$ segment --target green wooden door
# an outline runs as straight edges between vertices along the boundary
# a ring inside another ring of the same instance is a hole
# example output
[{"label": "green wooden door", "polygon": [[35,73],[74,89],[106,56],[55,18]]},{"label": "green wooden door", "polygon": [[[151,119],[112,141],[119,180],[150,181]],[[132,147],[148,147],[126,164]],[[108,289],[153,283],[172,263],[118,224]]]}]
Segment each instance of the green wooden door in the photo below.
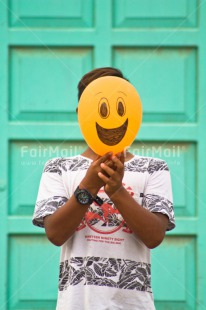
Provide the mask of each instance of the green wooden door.
[{"label": "green wooden door", "polygon": [[144,118],[141,130],[132,148],[132,152],[164,158],[168,163],[171,170],[177,226],[175,230],[169,233],[161,246],[152,251],[153,266],[152,270],[154,294],[157,310],[195,309],[200,310],[206,309],[206,263],[205,232],[206,210],[205,202],[206,164],[205,158],[206,148],[205,138],[206,120],[206,0],[43,0],[0,0],[0,122],[1,126],[0,145],[1,150],[0,173],[0,230],[1,257],[0,272],[0,310],[55,309],[57,290],[59,250],[48,242],[43,230],[32,226],[31,219],[44,163],[51,157],[75,155],[83,150],[84,144],[78,126],[75,113],[77,102],[76,84],[83,74],[95,67],[108,66],[115,66],[120,68],[137,88],[141,96],[144,108]]}]

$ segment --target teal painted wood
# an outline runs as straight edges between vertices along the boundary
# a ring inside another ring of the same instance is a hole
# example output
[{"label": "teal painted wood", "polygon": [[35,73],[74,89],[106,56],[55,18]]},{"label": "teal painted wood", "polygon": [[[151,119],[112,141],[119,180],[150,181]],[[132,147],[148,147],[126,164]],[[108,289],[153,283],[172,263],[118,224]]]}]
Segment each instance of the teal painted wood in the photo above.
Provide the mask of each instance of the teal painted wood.
[{"label": "teal painted wood", "polygon": [[[7,267],[8,259],[7,236],[7,211],[8,205],[7,201],[8,189],[8,178],[7,174],[8,160],[8,150],[7,145],[8,141],[7,124],[8,99],[7,86],[8,75],[7,66],[8,62],[7,49],[7,34],[6,30],[8,21],[7,20],[7,12],[4,3],[0,2],[0,43],[0,68],[1,66],[0,75],[0,122],[1,126],[0,141],[1,156],[0,167],[0,231],[1,229],[0,238],[0,258],[1,262],[0,267],[0,304],[2,310],[6,310],[8,306],[7,285]],[[4,42],[4,44],[1,43]]]},{"label": "teal painted wood", "polygon": [[[139,91],[144,105],[144,123],[132,148],[132,152],[155,156],[165,159],[169,165],[173,182],[174,198],[177,221],[177,228],[169,233],[162,246],[153,251],[153,284],[157,310],[167,309],[206,310],[206,279],[205,222],[206,214],[205,203],[206,165],[205,161],[206,145],[204,136],[206,115],[205,98],[206,72],[206,3],[202,0],[165,1],[115,0],[94,1],[90,0],[63,0],[60,7],[56,1],[41,1],[11,0],[1,0],[0,5],[0,100],[1,108],[0,119],[2,127],[0,139],[2,153],[0,187],[1,252],[0,279],[0,304],[2,310],[41,309],[54,309],[57,290],[57,273],[58,249],[46,242],[44,231],[31,225],[31,218],[40,178],[44,163],[49,158],[57,156],[68,156],[81,153],[85,146],[77,122],[75,111],[77,100],[76,84],[83,74],[94,67],[115,65],[120,67]],[[49,257],[54,257],[48,263],[47,268],[40,268]],[[29,264],[30,252],[36,257]],[[44,279],[49,279],[49,286],[45,284]]]},{"label": "teal painted wood", "polygon": [[199,83],[198,87],[199,101],[198,109],[199,127],[199,138],[197,160],[199,164],[199,167],[197,179],[198,188],[197,192],[198,202],[198,219],[199,223],[198,228],[198,238],[197,242],[198,254],[197,252],[198,258],[197,272],[198,282],[197,296],[198,302],[198,310],[204,310],[206,307],[206,296],[205,292],[206,284],[206,272],[205,263],[206,259],[205,238],[205,228],[206,208],[205,186],[206,182],[206,173],[205,175],[206,167],[205,155],[206,153],[205,130],[206,108],[205,86],[206,76],[206,70],[204,69],[206,65],[206,43],[205,39],[206,33],[206,3],[201,1],[199,5],[200,5],[200,14],[199,18],[200,32],[199,59]]},{"label": "teal painted wood", "polygon": [[15,27],[33,27],[37,28],[46,27],[54,28],[63,27],[79,28],[84,27],[92,27],[94,22],[94,1],[92,0],[83,1],[79,0],[62,0],[60,5],[54,0],[45,0],[42,4],[41,0],[29,1],[24,0],[18,1],[12,0],[10,1],[9,22],[10,26]]},{"label": "teal painted wood", "polygon": [[[196,262],[195,253],[196,241],[193,236],[187,237],[172,236],[166,237],[162,245],[159,249],[155,249],[152,256],[153,272],[154,294],[157,301],[156,303],[157,309],[165,309],[167,304],[169,309],[196,309],[196,277],[195,268]],[[162,281],[161,286],[156,284]],[[176,308],[172,305],[176,305]]]},{"label": "teal painted wood", "polygon": [[[11,69],[11,85],[10,90],[11,94],[10,101],[10,120],[43,121],[77,121],[75,110],[77,105],[77,91],[76,86],[81,76],[82,72],[88,72],[92,65],[92,48],[58,48],[46,49],[41,47],[15,48],[10,49]],[[55,77],[50,73],[55,71]],[[42,93],[48,94],[41,97]],[[41,79],[41,83],[36,82]],[[55,91],[59,88],[59,92]],[[27,90],[25,93],[25,87]]]},{"label": "teal painted wood", "polygon": [[[146,0],[143,2],[140,0],[114,0],[113,21],[113,26],[119,28],[123,27],[130,28],[139,28],[143,27],[150,28],[161,27],[165,28],[170,27],[195,27],[197,23],[197,10],[196,12],[197,0],[184,1],[180,1],[176,0],[172,1],[158,0]],[[194,11],[194,15],[190,13]]]},{"label": "teal painted wood", "polygon": [[59,248],[55,248],[50,244],[48,242],[45,236],[40,237],[35,235],[30,236],[22,234],[9,237],[9,246],[12,250],[13,254],[8,259],[9,272],[8,279],[8,295],[12,297],[8,301],[8,309],[55,309],[56,297],[56,289],[55,285],[50,285],[50,283],[57,283],[58,279]]},{"label": "teal painted wood", "polygon": [[[114,53],[115,65],[122,68],[127,74],[127,76],[136,87],[141,95],[141,98],[144,103],[144,109],[143,122],[178,122],[182,121],[191,122],[195,122],[196,112],[196,57],[197,52],[195,48],[167,48],[169,47],[149,48],[136,47],[128,48],[122,47],[120,48],[115,48]],[[150,95],[155,93],[155,99]],[[185,76],[185,72],[189,73]]]}]

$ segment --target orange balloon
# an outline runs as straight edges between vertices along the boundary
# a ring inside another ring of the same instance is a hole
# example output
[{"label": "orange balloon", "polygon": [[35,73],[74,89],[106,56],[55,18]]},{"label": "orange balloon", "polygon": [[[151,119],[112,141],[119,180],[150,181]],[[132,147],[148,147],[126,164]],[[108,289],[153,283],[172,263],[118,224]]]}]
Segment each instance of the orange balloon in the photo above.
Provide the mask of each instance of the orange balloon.
[{"label": "orange balloon", "polygon": [[112,76],[105,76],[97,79],[93,81],[86,87],[81,96],[78,107],[78,119],[81,131],[88,145],[96,154],[103,155],[108,152],[112,152],[116,154],[123,151],[131,145],[135,138],[141,125],[142,117],[142,107],[140,98],[134,86],[127,81],[121,78]]}]

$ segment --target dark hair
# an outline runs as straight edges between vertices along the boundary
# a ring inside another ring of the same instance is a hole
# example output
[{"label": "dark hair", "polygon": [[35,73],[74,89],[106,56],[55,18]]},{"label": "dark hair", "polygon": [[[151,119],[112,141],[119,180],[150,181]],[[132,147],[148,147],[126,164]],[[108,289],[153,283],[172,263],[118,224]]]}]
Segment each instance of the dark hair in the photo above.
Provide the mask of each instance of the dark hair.
[{"label": "dark hair", "polygon": [[85,88],[94,80],[101,77],[108,76],[114,76],[122,78],[128,81],[130,81],[129,80],[125,78],[120,70],[115,68],[109,67],[105,67],[101,68],[98,68],[91,71],[84,75],[78,84],[78,100],[79,100]]}]

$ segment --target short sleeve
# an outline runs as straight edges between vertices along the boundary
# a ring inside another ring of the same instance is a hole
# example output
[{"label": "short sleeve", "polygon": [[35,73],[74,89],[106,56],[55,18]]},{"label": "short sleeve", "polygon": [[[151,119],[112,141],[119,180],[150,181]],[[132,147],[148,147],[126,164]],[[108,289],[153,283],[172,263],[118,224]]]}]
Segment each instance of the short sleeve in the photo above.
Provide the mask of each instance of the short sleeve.
[{"label": "short sleeve", "polygon": [[61,206],[68,200],[64,185],[62,181],[61,170],[58,164],[58,159],[52,159],[47,161],[44,167],[40,182],[35,208],[32,221],[33,224],[40,227],[44,227],[44,223],[43,220],[45,216],[52,214]]},{"label": "short sleeve", "polygon": [[145,208],[152,212],[158,212],[167,215],[169,220],[167,230],[172,230],[175,226],[175,222],[173,204],[172,190],[170,172],[168,166],[165,161],[158,159],[151,158],[148,168],[149,177],[147,185],[145,189],[142,203]]}]

